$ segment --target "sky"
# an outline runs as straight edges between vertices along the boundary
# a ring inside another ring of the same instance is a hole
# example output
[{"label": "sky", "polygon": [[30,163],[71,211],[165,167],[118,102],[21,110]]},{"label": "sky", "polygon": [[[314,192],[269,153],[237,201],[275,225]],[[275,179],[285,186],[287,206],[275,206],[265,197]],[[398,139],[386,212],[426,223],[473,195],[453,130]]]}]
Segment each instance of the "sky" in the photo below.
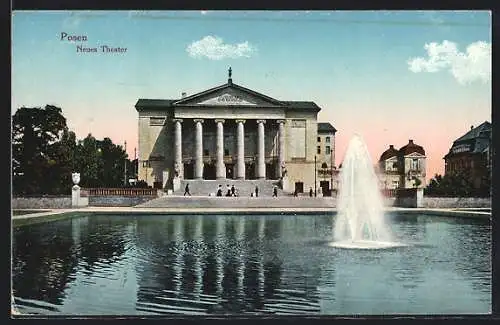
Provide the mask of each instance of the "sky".
[{"label": "sky", "polygon": [[[349,139],[356,133],[361,134],[367,144],[374,164],[391,143],[398,149],[411,140],[425,148],[427,159],[427,179],[444,172],[444,157],[453,141],[484,121],[491,121],[491,16],[489,11],[201,11],[14,11],[12,19],[12,115],[20,107],[41,107],[50,104],[61,107],[69,128],[82,140],[89,133],[99,139],[109,137],[116,144],[127,142],[127,152],[131,158],[138,145],[138,114],[134,106],[139,98],[175,99],[185,92],[189,95],[226,83],[228,66],[232,67],[233,82],[279,100],[296,100],[313,101],[322,108],[318,115],[318,122],[330,122],[336,129],[336,165],[341,164]],[[100,52],[104,45],[110,48],[123,48],[122,52]],[[88,48],[97,47],[98,52],[78,52],[78,46]]]}]

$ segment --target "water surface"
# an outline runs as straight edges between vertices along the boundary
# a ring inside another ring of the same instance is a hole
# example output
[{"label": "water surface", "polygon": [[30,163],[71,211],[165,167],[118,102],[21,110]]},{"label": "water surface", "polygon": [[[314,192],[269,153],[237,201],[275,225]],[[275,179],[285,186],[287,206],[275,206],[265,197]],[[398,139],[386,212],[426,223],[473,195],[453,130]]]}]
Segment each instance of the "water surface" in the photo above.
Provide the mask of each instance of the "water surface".
[{"label": "water surface", "polygon": [[13,230],[13,287],[16,306],[21,313],[75,315],[162,315],[183,314],[198,315],[231,313],[242,314],[319,314],[338,315],[361,314],[462,314],[489,313],[491,309],[491,229],[490,222],[419,215],[405,216],[391,215],[390,227],[397,240],[413,245],[382,250],[347,250],[330,247],[335,216],[287,215],[269,215],[139,216],[129,215],[117,216],[96,215],[23,226]]}]

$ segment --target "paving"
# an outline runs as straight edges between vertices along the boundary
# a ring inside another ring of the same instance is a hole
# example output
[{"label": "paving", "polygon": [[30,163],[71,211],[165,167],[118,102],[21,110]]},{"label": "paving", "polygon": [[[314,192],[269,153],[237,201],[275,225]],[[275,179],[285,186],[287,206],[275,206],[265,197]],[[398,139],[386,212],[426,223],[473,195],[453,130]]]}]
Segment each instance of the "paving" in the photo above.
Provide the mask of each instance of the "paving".
[{"label": "paving", "polygon": [[[327,214],[336,212],[335,199],[319,197],[314,198],[306,197],[244,197],[217,197],[195,196],[186,197],[172,196],[167,196],[150,201],[134,207],[90,207],[71,209],[42,209],[38,212],[12,216],[12,220],[23,220],[78,213],[101,214],[205,214],[292,214],[296,213],[307,214]],[[407,208],[391,207],[386,207],[386,211],[408,214],[420,214],[472,218],[491,218],[491,210],[487,211],[472,208],[468,209]],[[35,209],[28,209],[32,212]]]}]

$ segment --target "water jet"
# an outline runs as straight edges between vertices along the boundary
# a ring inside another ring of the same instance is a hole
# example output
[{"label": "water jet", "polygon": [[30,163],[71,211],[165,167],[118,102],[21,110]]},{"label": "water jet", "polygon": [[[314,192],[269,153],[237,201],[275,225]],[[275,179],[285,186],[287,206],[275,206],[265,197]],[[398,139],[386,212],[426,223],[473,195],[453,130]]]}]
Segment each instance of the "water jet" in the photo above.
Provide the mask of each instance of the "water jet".
[{"label": "water jet", "polygon": [[338,213],[335,219],[334,240],[330,245],[337,248],[360,249],[378,249],[405,246],[405,244],[394,242],[390,230],[385,220],[383,200],[379,187],[378,180],[366,145],[361,135],[355,134],[350,141],[342,165],[340,175],[338,205]]}]

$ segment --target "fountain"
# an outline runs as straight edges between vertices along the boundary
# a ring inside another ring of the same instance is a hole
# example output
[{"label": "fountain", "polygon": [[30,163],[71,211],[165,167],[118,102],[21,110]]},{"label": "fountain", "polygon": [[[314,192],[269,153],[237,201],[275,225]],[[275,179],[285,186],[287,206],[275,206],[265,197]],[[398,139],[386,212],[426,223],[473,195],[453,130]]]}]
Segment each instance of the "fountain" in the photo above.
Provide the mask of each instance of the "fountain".
[{"label": "fountain", "polygon": [[365,143],[361,136],[356,134],[350,141],[343,161],[340,176],[338,203],[338,213],[335,220],[334,235],[334,241],[329,245],[340,248],[365,249],[375,249],[405,246],[401,243],[393,242],[391,233],[385,221],[383,200],[378,183],[378,178],[375,172]]}]

